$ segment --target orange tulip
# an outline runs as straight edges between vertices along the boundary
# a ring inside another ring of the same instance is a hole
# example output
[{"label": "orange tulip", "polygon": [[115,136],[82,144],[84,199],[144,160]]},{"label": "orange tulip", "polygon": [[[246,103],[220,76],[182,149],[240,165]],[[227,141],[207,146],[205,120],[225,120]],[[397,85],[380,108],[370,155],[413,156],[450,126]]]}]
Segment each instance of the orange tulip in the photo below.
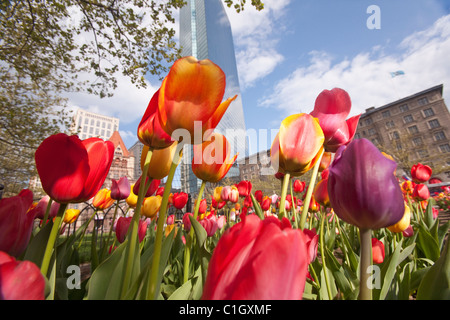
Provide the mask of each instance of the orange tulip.
[{"label": "orange tulip", "polygon": [[133,191],[134,185],[134,184],[130,186],[132,187],[131,188],[130,193],[126,200],[126,203],[131,207],[135,208],[137,203],[138,197]]},{"label": "orange tulip", "polygon": [[[324,135],[317,119],[308,114],[301,113],[289,116],[282,121],[279,132],[273,142],[271,149],[271,161],[275,171],[283,173],[288,173],[294,176],[299,176],[304,174],[314,166],[318,159],[323,149]],[[274,167],[278,164],[278,168]]]},{"label": "orange tulip", "polygon": [[[177,144],[176,142],[166,148],[153,150],[153,151],[148,171],[147,176],[153,179],[161,180],[169,174],[169,171],[177,149]],[[144,145],[141,156],[141,169],[143,170],[144,165],[147,154],[149,150],[148,146]]]},{"label": "orange tulip", "polygon": [[158,102],[160,122],[165,132],[171,136],[174,131],[178,129],[186,129],[190,134],[192,144],[198,144],[203,141],[194,141],[194,129],[196,122],[200,122],[201,133],[200,137],[204,137],[204,133],[209,129],[214,129],[218,124],[230,104],[236,97],[229,98],[222,102],[226,84],[226,77],[224,72],[215,64],[209,60],[198,60],[191,56],[182,58],[176,61],[171,68],[167,76],[163,81],[159,93],[159,98]]},{"label": "orange tulip", "polygon": [[212,133],[211,140],[203,142],[202,144],[194,145],[193,150],[194,156],[192,166],[193,173],[200,179],[208,182],[215,183],[221,180],[226,175],[239,154],[237,154],[230,158],[229,151],[229,144],[225,136],[218,133]]},{"label": "orange tulip", "polygon": [[100,190],[99,190],[95,196],[94,197],[92,203],[93,206],[99,210],[103,210],[109,208],[115,201],[115,200],[111,198],[111,191],[108,189],[104,188]]},{"label": "orange tulip", "polygon": [[386,228],[392,232],[397,233],[405,231],[410,225],[410,221],[411,213],[409,206],[405,203],[405,211],[403,216],[400,221],[399,221],[395,224]]}]

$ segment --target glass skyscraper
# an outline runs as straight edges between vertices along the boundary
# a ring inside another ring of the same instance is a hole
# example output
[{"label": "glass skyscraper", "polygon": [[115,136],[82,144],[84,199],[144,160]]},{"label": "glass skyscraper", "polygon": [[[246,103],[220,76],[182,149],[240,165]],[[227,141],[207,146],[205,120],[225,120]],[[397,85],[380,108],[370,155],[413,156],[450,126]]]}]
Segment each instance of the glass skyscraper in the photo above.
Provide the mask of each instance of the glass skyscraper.
[{"label": "glass skyscraper", "polygon": [[[224,99],[238,95],[237,99],[232,102],[216,129],[217,132],[224,134],[231,145],[233,155],[239,152],[239,156],[245,156],[246,150],[246,131],[235,54],[231,27],[222,0],[187,0],[187,5],[181,8],[180,15],[180,42],[183,56],[193,56],[200,60],[209,59],[220,67],[226,75],[226,86]],[[180,165],[180,177],[182,190],[189,193],[196,193],[200,183],[193,173],[190,165],[192,158],[192,147],[188,146],[184,151],[183,161]],[[233,166],[229,172],[228,176],[240,174],[237,166]]]}]

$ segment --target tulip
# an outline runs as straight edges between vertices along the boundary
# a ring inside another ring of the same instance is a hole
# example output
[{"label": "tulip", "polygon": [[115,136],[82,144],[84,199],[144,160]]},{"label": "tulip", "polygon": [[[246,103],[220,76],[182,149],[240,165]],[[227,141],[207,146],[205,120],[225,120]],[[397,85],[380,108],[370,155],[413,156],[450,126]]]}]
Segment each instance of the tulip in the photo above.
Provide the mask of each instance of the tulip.
[{"label": "tulip", "polygon": [[310,200],[309,207],[308,205],[309,211],[314,213],[319,211],[320,209],[320,204],[315,200],[314,195],[313,195]]},{"label": "tulip", "polygon": [[46,281],[39,268],[33,263],[29,261],[17,261],[14,257],[10,256],[5,252],[0,251],[0,300],[45,300],[45,293]]},{"label": "tulip", "polygon": [[306,183],[302,181],[298,180],[294,180],[293,187],[295,193],[300,193],[304,191],[305,189],[305,187]]},{"label": "tulip", "polygon": [[[175,142],[168,147],[163,149],[159,149],[153,150],[147,173],[147,176],[153,179],[160,180],[168,176],[172,162],[175,162],[176,160],[177,143]],[[144,144],[141,156],[141,170],[144,171],[144,167],[146,158],[149,151],[149,147]]]},{"label": "tulip", "polygon": [[162,197],[164,193],[164,187],[159,187],[157,190],[155,195],[159,196],[158,195]]},{"label": "tulip", "polygon": [[380,264],[384,261],[385,255],[385,248],[383,243],[377,239],[376,238],[372,238],[372,251],[373,263],[376,264]]},{"label": "tulip", "polygon": [[25,250],[27,246],[31,236],[33,226],[34,216],[33,212],[31,215],[28,211],[33,201],[33,194],[31,190],[27,189],[23,189],[18,195],[0,200],[0,251],[3,251],[15,257],[19,257]]},{"label": "tulip", "polygon": [[277,194],[273,194],[271,197],[270,195],[271,201],[272,204],[276,204],[278,200],[278,198],[279,198]]},{"label": "tulip", "polygon": [[223,215],[222,215],[218,217],[217,220],[218,229],[221,229],[225,226],[226,222],[226,217]]},{"label": "tulip", "polygon": [[220,187],[216,187],[214,190],[213,196],[214,200],[218,203],[222,202],[224,200],[221,197],[222,187],[218,186]]},{"label": "tulip", "polygon": [[111,198],[115,200],[121,200],[125,199],[129,196],[130,192],[130,184],[128,178],[126,176],[119,178],[119,181],[112,179],[111,194]]},{"label": "tulip", "polygon": [[263,192],[261,190],[257,190],[256,192],[255,190],[255,199],[259,202],[261,202],[263,199]]},{"label": "tulip", "polygon": [[432,174],[432,170],[428,165],[424,165],[420,163],[413,165],[411,169],[411,176],[414,182],[419,183],[423,183],[429,180]]},{"label": "tulip", "polygon": [[308,251],[308,255],[309,263],[310,263],[314,262],[317,256],[318,245],[319,239],[319,235],[317,234],[315,229],[310,230],[308,229],[303,229],[303,230],[305,236],[307,249]]},{"label": "tulip", "polygon": [[322,91],[316,99],[314,109],[310,114],[319,120],[319,122],[325,136],[324,146],[326,151],[331,152],[336,152],[339,147],[347,145],[354,137],[360,116],[359,115],[346,119],[350,112],[351,106],[351,101],[350,97],[346,91],[339,88],[333,88],[335,89]]},{"label": "tulip", "polygon": [[95,196],[92,202],[92,204],[96,209],[100,210],[104,210],[110,207],[111,207],[115,200],[111,198],[111,191],[108,189],[104,188],[100,190],[99,190],[97,194]]},{"label": "tulip", "polygon": [[305,236],[300,230],[290,228],[286,224],[282,226],[280,220],[276,218],[272,219],[267,218],[262,220],[255,215],[249,215],[241,222],[236,224],[224,233],[217,244],[209,262],[206,280],[203,291],[202,300],[279,300],[302,299],[306,278],[308,258]]},{"label": "tulip", "polygon": [[75,209],[72,208],[68,209],[67,209],[65,214],[64,217],[64,223],[69,224],[71,224],[75,222],[79,216],[81,211],[79,209]]},{"label": "tulip", "polygon": [[[198,60],[192,56],[182,58],[176,61],[171,68],[166,78],[164,79],[160,89],[158,101],[159,113],[161,125],[165,132],[172,136],[175,130],[180,129],[187,130],[190,134],[191,144],[199,144],[203,141],[194,141],[196,136],[204,137],[206,132],[211,132],[218,124],[230,104],[236,97],[229,98],[222,102],[226,84],[226,77],[224,72],[215,64],[208,60]],[[201,129],[201,134],[193,134],[197,129]]]},{"label": "tulip", "polygon": [[403,236],[406,237],[412,237],[414,235],[414,231],[411,225],[409,225],[402,233]]},{"label": "tulip", "polygon": [[396,163],[384,157],[378,149],[367,139],[353,140],[347,147],[342,147],[336,154],[336,158],[329,168],[328,189],[330,202],[336,214],[343,220],[360,228],[367,229],[376,229],[390,226],[398,222],[404,216],[404,202],[401,189],[393,173],[396,167]]},{"label": "tulip", "polygon": [[320,180],[315,187],[315,188],[313,192],[314,199],[321,205],[325,207],[329,207],[330,206],[330,202],[328,192],[327,186],[328,182],[328,179],[323,179],[325,180]]},{"label": "tulip", "polygon": [[327,169],[331,163],[332,162],[333,154],[332,152],[324,152],[322,157],[321,160],[319,167],[319,172],[323,172],[323,171],[327,170]]},{"label": "tulip", "polygon": [[223,179],[230,169],[237,158],[238,154],[231,157],[229,151],[230,148],[227,139],[222,135],[218,133],[212,133],[211,140],[193,146],[193,154],[194,154],[192,166],[192,171],[200,180],[215,183]]},{"label": "tulip", "polygon": [[[283,120],[281,124],[280,129],[272,144],[270,152],[272,166],[279,172],[286,174],[287,173],[293,176],[298,176],[302,175],[312,168],[321,156],[323,148],[324,135],[318,121],[310,115],[305,113],[292,115]],[[278,168],[275,167],[278,163]]]},{"label": "tulip", "polygon": [[409,206],[405,204],[405,209],[403,217],[395,224],[386,228],[392,232],[397,233],[402,232],[406,230],[410,224],[411,211],[410,210]]},{"label": "tulip", "polygon": [[218,228],[217,218],[216,216],[211,214],[205,218],[199,221],[207,233],[207,235],[208,237],[212,237],[214,235]]},{"label": "tulip", "polygon": [[169,225],[170,225],[174,224],[175,220],[175,216],[176,215],[172,214],[168,216],[166,220],[166,224]]},{"label": "tulip", "polygon": [[191,213],[185,213],[183,216],[182,220],[183,224],[183,227],[185,231],[189,232],[191,228],[191,222],[189,216],[193,216],[193,214]]},{"label": "tulip", "polygon": [[270,197],[266,196],[264,196],[263,200],[261,202],[261,208],[264,212],[265,211],[269,210],[272,202],[272,199]]},{"label": "tulip", "polygon": [[138,197],[133,191],[135,185],[132,185],[131,188],[129,196],[126,199],[126,203],[131,207],[135,208],[138,200]]},{"label": "tulip", "polygon": [[144,114],[139,125],[137,134],[139,139],[144,145],[148,146],[151,150],[158,149],[163,149],[168,147],[174,143],[174,139],[162,129],[159,117],[159,112],[158,103],[160,90],[157,90],[152,97]]},{"label": "tulip", "polygon": [[173,196],[173,204],[175,208],[180,209],[185,208],[183,207],[187,204],[188,198],[188,194],[184,192],[178,192],[180,193],[175,193]]},{"label": "tulip", "polygon": [[247,208],[253,207],[253,202],[251,198],[251,196],[249,196],[245,198],[243,203],[244,207],[249,207]]},{"label": "tulip", "polygon": [[202,214],[206,213],[207,208],[207,204],[206,199],[202,199],[200,202],[198,213]]},{"label": "tulip", "polygon": [[143,215],[149,218],[153,219],[157,214],[161,206],[162,201],[162,197],[158,195],[157,196],[153,196],[145,198],[142,206],[141,213]]},{"label": "tulip", "polygon": [[[42,199],[40,199],[36,206],[34,208],[30,209],[29,214],[33,215],[34,217],[43,220],[50,200],[50,198],[48,195],[45,195]],[[56,202],[52,202],[51,205],[49,213],[47,219],[52,219],[56,216],[60,206],[60,204]]]},{"label": "tulip", "polygon": [[[127,235],[128,231],[132,218],[133,217],[121,217],[117,220],[116,227],[116,236],[119,243],[123,243]],[[138,235],[139,242],[143,242],[142,241],[145,237],[147,230],[148,223],[144,220],[139,220]]]},{"label": "tulip", "polygon": [[414,199],[418,200],[419,201],[428,200],[430,197],[430,193],[428,187],[424,184],[417,184],[414,188],[412,195]]},{"label": "tulip", "polygon": [[[149,197],[155,194],[156,191],[158,190],[161,180],[157,179],[152,179],[148,177],[146,179],[146,184],[147,184],[149,179],[151,180],[150,184],[144,197]],[[137,195],[139,193],[140,183],[142,177],[139,177],[133,187],[133,193]]]},{"label": "tulip", "polygon": [[220,201],[219,203],[214,199],[216,198],[212,197],[212,201],[211,206],[216,209],[221,209],[226,205],[226,201]]},{"label": "tulip", "polygon": [[252,187],[252,183],[249,181],[244,180],[240,182],[236,185],[236,186],[238,190],[240,198],[241,197],[246,197],[250,195]]},{"label": "tulip", "polygon": [[84,202],[92,198],[99,191],[105,180],[110,168],[113,159],[114,151],[114,144],[110,141],[104,141],[98,138],[90,138],[82,141],[76,136],[69,136],[62,133],[51,136],[45,139],[36,150],[35,157],[36,166],[44,191],[55,201],[62,203],[79,203]]}]

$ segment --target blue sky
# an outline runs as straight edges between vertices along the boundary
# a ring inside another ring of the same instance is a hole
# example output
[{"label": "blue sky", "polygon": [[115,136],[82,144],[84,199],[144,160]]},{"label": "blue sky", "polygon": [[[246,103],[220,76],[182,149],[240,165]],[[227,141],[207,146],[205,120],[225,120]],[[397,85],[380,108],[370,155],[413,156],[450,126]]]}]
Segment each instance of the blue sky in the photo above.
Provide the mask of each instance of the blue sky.
[{"label": "blue sky", "polygon": [[[362,112],[373,105],[377,107],[438,84],[444,84],[444,97],[449,104],[450,94],[450,1],[438,0],[386,0],[380,1],[346,0],[265,0],[265,9],[259,12],[249,5],[239,14],[232,9],[226,9],[232,26],[247,129],[261,130],[278,128],[282,120],[289,114],[312,111],[315,99],[322,90],[339,87],[348,91],[353,103],[351,116]],[[137,141],[136,132],[138,124],[153,93],[160,85],[159,81],[150,80],[148,88],[144,90],[135,89],[127,79],[119,79],[119,86],[114,97],[109,99],[103,99],[81,94],[69,96],[71,105],[120,118],[120,131],[127,148]],[[371,4],[380,7],[380,29],[368,29],[366,23],[371,14],[366,11]],[[392,79],[389,72],[403,70],[406,74]]]}]

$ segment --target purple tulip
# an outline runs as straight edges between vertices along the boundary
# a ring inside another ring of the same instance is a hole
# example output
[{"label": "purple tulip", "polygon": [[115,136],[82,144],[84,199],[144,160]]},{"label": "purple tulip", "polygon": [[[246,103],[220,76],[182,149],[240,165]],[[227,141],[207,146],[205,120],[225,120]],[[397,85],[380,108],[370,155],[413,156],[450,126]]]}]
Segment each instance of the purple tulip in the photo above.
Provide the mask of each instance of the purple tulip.
[{"label": "purple tulip", "polygon": [[111,198],[115,200],[122,200],[128,198],[129,195],[131,191],[131,187],[129,182],[126,176],[123,176],[125,177],[121,177],[118,182],[114,179],[112,179],[111,194]]},{"label": "purple tulip", "polygon": [[367,139],[359,139],[351,142],[347,147],[343,146],[338,149],[335,159],[329,168],[328,189],[330,202],[336,214],[344,221],[363,229],[376,229],[390,226],[396,223],[404,216],[404,202],[402,192],[394,173],[397,166],[395,162],[387,158]]}]

